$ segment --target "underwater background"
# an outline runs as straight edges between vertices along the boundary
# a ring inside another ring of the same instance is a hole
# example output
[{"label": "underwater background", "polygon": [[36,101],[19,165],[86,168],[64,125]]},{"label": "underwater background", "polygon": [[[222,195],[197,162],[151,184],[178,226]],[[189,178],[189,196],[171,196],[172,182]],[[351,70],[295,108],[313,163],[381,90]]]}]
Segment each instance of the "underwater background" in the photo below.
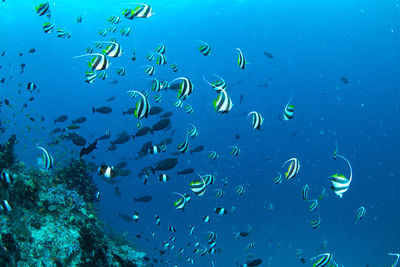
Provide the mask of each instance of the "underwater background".
[{"label": "underwater background", "polygon": [[[315,256],[330,252],[334,261],[340,266],[390,266],[396,258],[387,253],[399,253],[400,230],[398,226],[400,203],[397,165],[400,159],[399,90],[400,1],[267,1],[146,1],[154,13],[150,17],[129,19],[123,14],[124,10],[142,5],[121,1],[49,1],[50,16],[40,16],[35,9],[42,1],[6,1],[1,2],[0,53],[5,52],[0,58],[1,121],[1,144],[16,134],[15,156],[27,166],[37,167],[37,158],[43,154],[36,146],[44,147],[54,158],[54,170],[42,170],[50,175],[69,164],[70,159],[80,159],[80,150],[97,140],[97,149],[82,157],[100,193],[94,203],[103,222],[132,241],[136,249],[146,253],[145,266],[235,266],[261,259],[260,266],[313,266]],[[129,97],[128,90],[147,92],[150,105],[162,108],[162,112],[140,120],[141,127],[153,127],[165,112],[172,112],[169,125],[164,129],[133,138],[111,149],[111,143],[124,131],[129,136],[137,134],[139,119],[133,114],[122,114],[130,108],[135,108],[140,97]],[[93,83],[85,82],[85,74],[92,56],[73,58],[87,53],[86,48],[94,46],[94,54],[103,50],[94,45],[112,39],[123,48],[121,57],[111,57],[106,80],[97,77]],[[189,77],[194,90],[179,109],[176,105],[178,92],[168,86],[162,89],[162,99],[157,104],[149,74],[144,71],[149,65],[155,68],[152,78],[170,82],[179,77]],[[226,81],[228,94],[233,104],[231,110],[223,114],[216,112],[212,102],[222,95],[204,81],[216,82],[216,74]],[[352,164],[353,180],[341,199],[331,188],[331,178],[336,172],[349,177],[349,167],[341,158],[333,159],[335,149]],[[215,180],[200,197],[192,192],[190,182],[199,179],[199,175],[214,174]],[[147,184],[143,180],[143,168],[156,165],[167,158],[177,158],[177,166],[149,174]],[[111,178],[99,175],[98,166],[114,166],[122,162],[125,173]],[[159,65],[145,57],[164,45],[167,65]],[[284,177],[290,164],[282,165],[290,158],[297,158],[302,166],[291,180]],[[188,138],[189,151],[179,154],[177,148],[185,139],[191,123],[197,127],[198,136]],[[179,196],[172,192],[189,193],[191,198],[182,212],[173,205]],[[311,212],[309,202],[302,200],[302,189],[306,184],[310,187],[309,198],[318,200],[318,207]],[[264,119],[260,130],[253,129],[251,111],[258,111]],[[156,144],[164,144],[165,137],[171,139],[164,152],[148,153]],[[285,114],[289,99],[294,108],[294,118],[285,121]],[[88,119],[77,129],[67,129],[78,116]],[[217,234],[215,250],[210,250],[209,231]],[[238,51],[239,47],[246,61],[244,70],[238,66]],[[211,53],[205,56],[198,49],[204,42],[210,45]],[[102,106],[113,108],[109,115],[91,111]],[[83,146],[71,142],[75,133],[86,140]],[[57,37],[57,28],[71,32],[71,37]],[[53,32],[45,33],[43,27],[46,22],[55,24]],[[317,230],[310,226],[310,221],[320,217],[321,223]],[[143,155],[138,153],[146,142],[153,142]],[[159,182],[159,175],[166,173],[171,179],[167,182]],[[108,129],[112,132],[110,139],[98,140]],[[240,148],[239,156],[231,155],[231,145]],[[367,212],[360,219],[355,213],[363,206]],[[120,30],[131,27],[130,36],[122,36]],[[120,17],[119,24],[107,21],[111,16]],[[228,213],[220,216],[214,210],[223,207]],[[279,172],[283,176],[281,184],[273,183]],[[176,173],[189,168],[195,171],[186,175]],[[63,114],[69,118],[62,122],[53,122]],[[209,157],[210,151],[216,151],[219,156],[214,160]],[[124,76],[115,73],[121,66],[127,72]],[[203,151],[190,153],[193,148],[204,145]],[[36,87],[31,93],[26,87],[32,81]],[[142,196],[152,196],[150,201],[137,201]],[[223,189],[223,197],[216,198],[217,189]],[[139,215],[138,221],[130,220],[136,210]],[[13,213],[2,210],[0,216],[6,217]],[[189,104],[194,110],[190,115],[185,108]],[[199,251],[205,247],[209,249],[203,257]],[[171,63],[180,67],[176,73],[172,70]],[[236,192],[241,185],[244,190],[243,194]],[[203,221],[204,216],[210,216],[210,222]],[[106,29],[106,37],[98,34]],[[160,219],[160,225],[156,224],[156,214]],[[246,236],[235,234],[246,231]]]}]

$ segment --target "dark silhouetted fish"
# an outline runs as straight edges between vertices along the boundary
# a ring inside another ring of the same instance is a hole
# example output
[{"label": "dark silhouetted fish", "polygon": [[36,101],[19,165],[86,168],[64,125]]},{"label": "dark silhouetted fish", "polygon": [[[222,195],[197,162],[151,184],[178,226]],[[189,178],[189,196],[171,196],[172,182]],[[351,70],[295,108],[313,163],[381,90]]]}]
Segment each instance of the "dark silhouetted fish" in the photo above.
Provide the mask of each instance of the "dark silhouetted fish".
[{"label": "dark silhouetted fish", "polygon": [[75,133],[67,133],[69,134],[65,135],[65,138],[70,139],[73,143],[74,144],[77,146],[84,146],[87,142],[83,137]]},{"label": "dark silhouetted fish", "polygon": [[240,139],[240,135],[239,134],[235,134],[235,138],[236,140]]},{"label": "dark silhouetted fish", "polygon": [[190,174],[194,172],[194,169],[193,168],[189,168],[181,171],[177,171],[177,175],[181,175]]},{"label": "dark silhouetted fish", "polygon": [[119,217],[124,220],[128,222],[133,222],[133,220],[132,216],[130,216],[119,213],[118,216]]},{"label": "dark silhouetted fish", "polygon": [[68,116],[66,115],[62,115],[60,116],[54,120],[54,123],[60,123],[65,122],[68,118]]},{"label": "dark silhouetted fish", "polygon": [[98,142],[97,138],[94,142],[87,147],[86,148],[82,148],[80,152],[80,157],[83,157],[81,156],[86,155],[90,153],[94,150],[98,148],[96,147],[97,143],[97,140]]},{"label": "dark silhouetted fish", "polygon": [[146,195],[136,198],[134,198],[134,201],[137,202],[141,202],[145,203],[146,202],[150,202],[152,200],[152,196],[148,195]]},{"label": "dark silhouetted fish", "polygon": [[106,101],[108,102],[111,102],[115,100],[117,98],[114,96],[109,97]]},{"label": "dark silhouetted fish", "polygon": [[125,132],[123,132],[119,134],[115,140],[111,142],[112,145],[119,144],[123,144],[129,141],[130,139],[130,135],[129,135]]},{"label": "dark silhouetted fish", "polygon": [[129,114],[130,115],[134,114],[135,110],[135,108],[131,108],[127,110],[122,112],[123,115]]},{"label": "dark silhouetted fish", "polygon": [[271,59],[275,57],[270,53],[265,51],[264,51],[264,55]]},{"label": "dark silhouetted fish", "polygon": [[128,164],[129,163],[125,161],[121,161],[117,163],[114,167],[114,168],[119,169],[125,168]]},{"label": "dark silhouetted fish", "polygon": [[300,262],[303,264],[307,263],[306,262],[306,261],[303,257],[299,257]]},{"label": "dark silhouetted fish", "polygon": [[171,112],[166,112],[161,115],[159,116],[162,118],[168,118],[172,116],[174,114]]},{"label": "dark silhouetted fish", "polygon": [[114,189],[114,193],[117,197],[121,197],[122,194],[120,190],[119,191],[119,187],[116,186]]},{"label": "dark silhouetted fish", "polygon": [[80,117],[75,120],[72,120],[73,125],[74,124],[78,123],[82,123],[86,122],[87,118],[85,117]]},{"label": "dark silhouetted fish", "polygon": [[107,148],[107,151],[115,151],[117,147],[113,144],[111,145]]},{"label": "dark silhouetted fish", "polygon": [[35,48],[31,48],[28,52],[31,53],[33,53],[37,50]]},{"label": "dark silhouetted fish", "polygon": [[164,110],[160,107],[156,106],[152,106],[149,112],[149,115],[156,115],[162,112]]},{"label": "dark silhouetted fish", "polygon": [[161,161],[156,164],[155,169],[156,170],[168,170],[173,168],[177,165],[178,161],[177,158],[168,158],[166,159]]},{"label": "dark silhouetted fish", "polygon": [[141,172],[137,175],[140,177],[144,175],[156,174],[155,173],[155,169],[151,166],[147,166],[143,168],[142,168]]},{"label": "dark silhouetted fish", "polygon": [[203,151],[204,149],[204,145],[199,145],[194,148],[195,149],[190,150],[190,153],[199,152]]},{"label": "dark silhouetted fish", "polygon": [[166,128],[170,125],[171,121],[170,119],[166,118],[167,119],[162,119],[152,126],[152,131],[158,131],[162,130]]},{"label": "dark silhouetted fish", "polygon": [[343,77],[340,78],[341,82],[343,82],[345,84],[349,84],[349,82],[347,78]]},{"label": "dark silhouetted fish", "polygon": [[138,137],[144,136],[149,133],[153,134],[152,128],[151,130],[150,127],[146,126],[147,127],[144,127],[138,130],[135,134],[136,135],[132,135],[132,137],[134,140],[137,136]]},{"label": "dark silhouetted fish", "polygon": [[108,114],[112,112],[112,108],[106,106],[102,106],[97,108],[93,107],[92,106],[92,111],[93,113],[97,112],[103,114]]},{"label": "dark silhouetted fish", "polygon": [[151,141],[147,142],[142,146],[142,147],[138,153],[139,154],[138,158],[144,157],[144,156],[148,155],[149,150],[153,147],[153,145]]},{"label": "dark silhouetted fish", "polygon": [[52,132],[52,134],[56,134],[62,131],[62,129],[60,128],[55,128]]},{"label": "dark silhouetted fish", "polygon": [[242,265],[240,266],[252,267],[260,265],[262,263],[262,259],[254,259],[256,260],[248,261],[246,264]]}]

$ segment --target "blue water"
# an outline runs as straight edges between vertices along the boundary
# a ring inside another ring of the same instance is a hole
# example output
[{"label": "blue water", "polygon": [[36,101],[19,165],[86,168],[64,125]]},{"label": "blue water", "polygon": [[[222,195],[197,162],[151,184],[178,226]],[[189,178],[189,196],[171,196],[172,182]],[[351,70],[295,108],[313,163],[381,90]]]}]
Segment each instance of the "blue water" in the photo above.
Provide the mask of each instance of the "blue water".
[{"label": "blue water", "polygon": [[[0,51],[6,51],[6,55],[0,58],[0,77],[6,77],[6,82],[0,85],[2,99],[9,99],[12,107],[1,106],[1,120],[7,131],[0,136],[3,142],[13,132],[18,136],[17,154],[19,159],[33,166],[39,153],[34,145],[50,143],[54,137],[49,133],[56,127],[66,127],[76,117],[85,116],[89,119],[76,131],[90,143],[110,128],[114,139],[119,132],[136,133],[137,120],[133,115],[121,116],[122,111],[135,106],[137,99],[127,97],[126,90],[145,90],[150,93],[149,102],[173,113],[171,130],[141,137],[119,146],[116,151],[106,151],[110,140],[99,141],[98,149],[83,158],[88,162],[112,166],[126,158],[131,176],[113,178],[118,182],[113,186],[92,172],[101,194],[98,205],[102,219],[119,233],[127,232],[139,250],[145,251],[153,263],[153,258],[188,267],[185,257],[189,256],[200,266],[232,266],[245,263],[249,254],[264,260],[261,266],[303,266],[295,252],[299,248],[307,262],[304,266],[313,266],[308,259],[324,252],[331,252],[336,262],[345,266],[389,266],[394,260],[387,252],[398,253],[400,249],[398,171],[400,145],[398,116],[400,95],[399,86],[399,1],[201,1],[148,1],[156,14],[148,18],[129,20],[123,18],[122,11],[128,6],[121,1],[85,1],[79,4],[68,1],[50,2],[53,23],[72,32],[71,39],[56,38],[56,32],[44,34],[41,25],[49,19],[37,15],[34,10],[40,1],[6,1],[1,4]],[[209,160],[206,152],[180,155],[178,166],[170,171],[171,181],[161,184],[155,175],[146,186],[137,175],[142,168],[168,157],[185,138],[188,123],[196,124],[200,136],[189,140],[189,146],[205,145],[205,150],[216,150],[221,156],[215,161]],[[125,52],[120,58],[112,58],[108,79],[90,84],[84,82],[88,58],[73,59],[96,41],[106,40],[115,36]],[[172,105],[178,95],[173,91],[164,91],[161,103],[155,104],[144,69],[147,63],[156,67],[155,78],[170,81],[178,77],[188,77],[194,83],[194,92],[185,102],[193,105],[194,113],[190,115]],[[225,79],[234,105],[229,114],[217,114],[211,104],[217,95],[203,80],[203,75],[212,81],[213,72]],[[330,190],[330,175],[338,172],[348,176],[350,171],[344,161],[331,159],[336,141],[339,146],[339,153],[349,159],[354,170],[351,186],[341,199]],[[213,173],[217,178],[201,198],[192,194],[188,185],[197,175],[177,176],[175,171],[193,167],[202,174]],[[329,195],[320,202],[318,209],[322,221],[320,229],[314,230],[309,226],[309,219],[316,219],[318,213],[310,211],[300,195],[304,184],[310,185],[310,198],[318,198],[324,187]],[[72,157],[78,158],[80,148],[66,140],[48,148],[60,166]],[[173,139],[166,152],[136,160],[137,152],[146,141],[160,142],[165,136]],[[284,174],[282,164],[292,156],[300,159],[301,169],[295,178],[277,185],[272,182],[278,171]],[[216,231],[218,254],[202,256],[193,254],[194,242],[207,243],[206,231]],[[106,19],[112,15],[121,17],[124,21],[117,25],[118,30],[129,25],[133,30],[129,37],[121,36],[118,31],[106,37],[99,36],[98,31],[113,26]],[[161,44],[165,44],[168,66],[159,66],[146,60],[144,56]],[[190,193],[192,198],[185,212],[174,209],[173,202],[177,198],[172,192]],[[253,130],[247,113],[253,110],[260,112],[265,120],[261,131]],[[282,122],[281,117],[290,97],[295,108],[294,119]],[[176,236],[175,249],[160,257],[162,242]],[[28,81],[34,81],[40,91],[30,103],[25,86]],[[139,223],[126,222],[117,217],[119,213],[132,215],[135,210],[140,211]],[[199,54],[199,39],[212,45],[212,54],[206,57]],[[238,68],[236,48],[240,48],[249,63],[244,70]],[[110,115],[92,114],[91,108],[104,105],[112,107],[113,111]],[[214,207],[236,208],[234,213],[221,216],[214,213]],[[248,224],[253,229],[249,236],[235,240],[233,232],[246,231]],[[366,206],[366,217],[356,223],[355,212],[361,206]],[[154,199],[148,203],[135,203],[132,198],[150,194]],[[235,158],[228,153],[230,144],[241,148],[241,154]],[[67,122],[55,126],[53,119],[65,113],[69,118]],[[151,126],[159,120],[158,115],[142,120],[144,126]],[[127,76],[119,78],[114,71],[121,66],[126,67]],[[225,196],[217,200],[214,195],[217,188],[224,188]],[[245,194],[237,197],[235,189],[239,185],[245,186]],[[180,71],[172,73],[170,63],[177,63]],[[114,186],[120,187],[122,197],[114,196]],[[189,236],[189,225],[195,225],[194,236]],[[155,225],[155,214],[161,217],[161,226]],[[203,215],[211,215],[209,224],[202,221]],[[171,235],[167,226],[174,226],[178,231]],[[19,73],[21,62],[26,64],[24,74]],[[244,251],[249,242],[255,242],[254,248]],[[132,51],[136,51],[137,61],[131,61]],[[323,241],[327,241],[327,249],[319,250]],[[273,60],[263,55],[265,51],[274,55]],[[81,14],[84,20],[79,24],[74,21]],[[115,102],[105,102],[111,96],[116,96]],[[274,209],[268,213],[268,203],[274,204]],[[342,83],[340,77],[347,77],[349,84]],[[27,102],[29,107],[21,112],[21,106]],[[224,186],[222,180],[229,177],[229,184]],[[177,249],[182,247],[186,250],[181,256]],[[29,48],[36,48],[36,53],[28,53]],[[245,97],[240,105],[240,95]]]}]

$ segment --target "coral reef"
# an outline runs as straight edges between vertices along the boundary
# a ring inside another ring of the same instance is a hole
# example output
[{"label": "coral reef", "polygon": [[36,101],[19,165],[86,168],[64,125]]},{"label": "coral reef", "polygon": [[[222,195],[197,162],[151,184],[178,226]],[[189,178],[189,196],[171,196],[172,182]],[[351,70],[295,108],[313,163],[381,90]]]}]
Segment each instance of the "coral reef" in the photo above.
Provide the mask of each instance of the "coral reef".
[{"label": "coral reef", "polygon": [[62,168],[49,172],[27,166],[21,162],[17,162],[14,152],[16,137],[12,136],[5,144],[0,146],[0,166],[12,176],[14,182],[10,183],[1,180],[0,191],[0,201],[7,200],[12,210],[0,209],[0,266],[144,266],[143,259],[145,253],[136,251],[128,241],[120,242],[124,238],[107,233],[102,222],[97,217],[97,212],[94,201],[97,190],[92,178],[87,172],[85,162],[81,160],[72,160]]}]

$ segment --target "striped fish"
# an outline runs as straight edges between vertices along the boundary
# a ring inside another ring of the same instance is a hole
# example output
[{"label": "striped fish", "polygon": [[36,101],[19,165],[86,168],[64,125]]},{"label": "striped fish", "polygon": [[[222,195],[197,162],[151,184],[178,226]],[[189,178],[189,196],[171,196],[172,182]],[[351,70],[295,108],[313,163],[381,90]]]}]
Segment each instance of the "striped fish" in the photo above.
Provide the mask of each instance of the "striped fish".
[{"label": "striped fish", "polygon": [[155,78],[147,78],[152,80],[154,81],[151,87],[151,91],[152,90],[155,92],[159,92],[161,89],[161,84],[159,80]]},{"label": "striped fish", "polygon": [[203,196],[206,190],[206,184],[201,175],[199,174],[197,175],[200,177],[200,181],[195,180],[190,183],[190,188],[194,194],[196,194],[198,196]]},{"label": "striped fish", "polygon": [[218,78],[218,80],[212,83],[211,84],[208,80],[207,81],[203,75],[203,80],[214,89],[215,89],[218,94],[219,92],[220,94],[221,90],[226,90],[227,86],[227,85],[224,79],[221,77],[215,74],[213,74],[214,76]]},{"label": "striped fish", "polygon": [[176,101],[175,101],[173,105],[178,108],[184,107],[183,106],[183,101],[179,99]]},{"label": "striped fish", "polygon": [[124,67],[120,67],[116,70],[116,74],[120,76],[125,76],[126,72],[126,71]]},{"label": "striped fish", "polygon": [[134,9],[131,9],[129,8],[124,11],[123,14],[127,19],[131,19],[131,20],[135,18],[147,18],[153,15],[154,13],[152,9],[149,5],[140,3],[136,3],[140,6],[138,6]]},{"label": "striped fish", "polygon": [[245,191],[244,187],[240,185],[241,186],[237,186],[235,192],[236,190],[237,195],[241,196]]},{"label": "striped fish", "polygon": [[154,95],[154,97],[153,97],[156,102],[158,103],[162,100],[162,96],[161,91],[158,95]]},{"label": "striped fish", "polygon": [[154,67],[149,65],[145,65],[146,69],[145,68],[145,73],[146,73],[150,76],[151,76],[155,73],[155,69]]},{"label": "striped fish", "polygon": [[108,68],[110,64],[110,63],[106,55],[101,54],[97,53],[93,53],[91,54],[87,54],[74,57],[74,58],[78,58],[86,56],[94,56],[89,63],[89,68],[90,66],[91,70],[104,70]]},{"label": "striped fish", "polygon": [[46,15],[46,13],[48,17],[50,14],[50,7],[48,2],[46,2],[41,4],[35,8],[36,11],[39,15],[40,16]]},{"label": "striped fish", "polygon": [[115,24],[119,24],[122,20],[119,16],[111,16],[106,20],[109,22]]},{"label": "striped fish", "polygon": [[109,77],[108,76],[108,75],[106,71],[105,70],[101,70],[103,71],[100,71],[98,77],[103,80],[104,80]]},{"label": "striped fish", "polygon": [[280,184],[282,181],[282,177],[281,173],[277,172],[278,174],[278,176],[273,179],[273,182],[276,184]]},{"label": "striped fish", "polygon": [[155,50],[156,53],[163,54],[166,52],[166,47],[162,44],[160,44]]},{"label": "striped fish", "polygon": [[147,99],[144,94],[140,93],[141,92],[130,90],[132,91],[127,91],[127,92],[130,96],[134,94],[136,95],[137,94],[141,97],[139,101],[137,102],[135,111],[134,115],[140,120],[143,118],[147,118],[151,107]]},{"label": "striped fish", "polygon": [[348,178],[341,174],[336,173],[330,177],[332,184],[331,188],[337,196],[338,195],[341,199],[343,196],[343,195],[348,189],[352,180],[352,168],[350,162],[344,157],[340,155],[337,155],[337,157],[339,157],[343,159],[348,163],[350,170],[350,178]]},{"label": "striped fish", "polygon": [[227,210],[225,208],[221,207],[218,207],[214,209],[215,213],[219,215],[225,215],[227,214]]},{"label": "striped fish", "polygon": [[110,57],[120,57],[122,54],[122,49],[119,43],[115,42],[101,42],[104,44],[110,44],[103,50],[103,54]]},{"label": "striped fish", "polygon": [[209,153],[208,158],[213,159],[211,160],[216,160],[219,156],[217,152],[215,151],[210,151],[210,155]]},{"label": "striped fish", "polygon": [[48,153],[48,151],[42,147],[37,147],[37,148],[42,150],[43,152],[42,159],[40,159],[40,162],[42,166],[46,169],[53,169],[54,165],[54,160],[50,153]]},{"label": "striped fish", "polygon": [[192,137],[196,137],[198,135],[198,131],[196,127],[192,124],[189,123],[189,124],[192,128],[189,130],[188,131],[189,136]]},{"label": "striped fish", "polygon": [[167,182],[171,179],[170,178],[167,174],[160,174],[159,177],[159,181],[163,182]]},{"label": "striped fish", "polygon": [[159,53],[155,53],[156,57],[157,55],[156,64],[159,65],[165,65],[167,64],[167,60],[165,56],[163,54]]},{"label": "striped fish", "polygon": [[185,196],[179,193],[175,192],[172,193],[175,194],[176,194],[182,197],[175,201],[174,200],[174,205],[175,209],[180,210],[184,210],[185,206],[186,208],[186,202],[187,204]]},{"label": "striped fish", "polygon": [[247,64],[242,52],[239,48],[236,48],[236,49],[238,52],[238,65],[240,69],[245,69],[246,64]]},{"label": "striped fish", "polygon": [[86,77],[85,82],[89,83],[90,84],[95,82],[97,75],[98,74],[94,71],[86,71]]},{"label": "striped fish", "polygon": [[318,215],[318,219],[316,220],[310,220],[310,224],[313,229],[315,230],[319,228],[321,223],[321,219],[319,213]]},{"label": "striped fish", "polygon": [[94,47],[92,46],[90,46],[86,48],[86,52],[90,54],[91,53],[93,53],[94,49]]},{"label": "striped fish", "polygon": [[125,36],[129,36],[131,32],[131,28],[129,27],[125,27],[127,28],[123,28],[121,31],[121,35]]},{"label": "striped fish", "polygon": [[310,203],[309,207],[310,211],[315,211],[318,206],[318,204],[319,204],[317,199],[312,199],[314,200],[310,200],[311,205]]},{"label": "striped fish", "polygon": [[221,92],[216,100],[214,100],[213,104],[216,112],[221,114],[228,113],[231,109],[233,106],[232,100],[231,99],[227,94],[225,90],[221,90]]},{"label": "striped fish", "polygon": [[[315,261],[317,262],[313,263],[313,267],[326,267],[331,266],[327,264],[332,260],[333,256],[331,253],[325,253],[316,256],[310,259],[310,261]],[[336,265],[337,267],[337,264]]]},{"label": "striped fish", "polygon": [[283,118],[285,120],[291,120],[293,118],[294,114],[294,107],[295,109],[294,105],[289,105],[292,98],[290,98],[290,99],[286,106],[285,107]]},{"label": "striped fish", "polygon": [[202,176],[205,183],[207,185],[213,184],[214,180],[215,180],[215,176],[211,174],[207,174]]},{"label": "striped fish", "polygon": [[188,103],[185,107],[185,109],[188,114],[192,114],[194,111],[193,107],[189,104]]},{"label": "striped fish", "polygon": [[70,38],[71,36],[71,32],[65,30],[60,28],[58,28],[57,31],[57,37],[60,38]]},{"label": "striped fish", "polygon": [[179,77],[171,81],[169,84],[170,85],[174,82],[178,80],[182,80],[182,83],[180,84],[180,88],[178,92],[178,99],[185,100],[193,91],[193,85],[191,81],[187,78],[183,77]]},{"label": "striped fish", "polygon": [[175,63],[174,62],[171,66],[173,72],[177,72],[179,68],[177,64]]},{"label": "striped fish", "polygon": [[339,143],[335,142],[335,149],[333,153],[333,159],[336,160],[338,153],[338,144]]},{"label": "striped fish", "polygon": [[223,197],[224,193],[225,192],[221,189],[216,189],[213,191],[217,191],[216,195],[215,196],[217,199]]},{"label": "striped fish", "polygon": [[362,206],[361,207],[357,209],[356,216],[356,220],[358,221],[364,218],[364,217],[366,213],[366,208]]},{"label": "striped fish", "polygon": [[202,41],[198,41],[202,43],[202,44],[199,48],[200,53],[204,56],[206,56],[210,55],[211,51],[211,46],[208,44]]},{"label": "striped fish", "polygon": [[251,111],[248,115],[248,116],[253,115],[252,118],[252,125],[253,129],[257,129],[258,130],[260,129],[262,125],[264,120],[261,114],[255,111]]},{"label": "striped fish", "polygon": [[307,184],[303,186],[302,193],[302,197],[304,201],[308,202],[308,197],[310,189],[308,185],[309,184]]},{"label": "striped fish", "polygon": [[107,30],[110,32],[115,33],[117,29],[114,25],[113,27],[108,28]]},{"label": "striped fish", "polygon": [[282,165],[283,168],[286,164],[286,163],[290,162],[288,169],[288,170],[285,174],[286,179],[289,180],[295,177],[297,174],[300,168],[300,164],[298,159],[296,158],[292,158],[288,160]]},{"label": "striped fish", "polygon": [[229,153],[233,156],[238,156],[240,152],[240,149],[236,146],[230,146],[227,148],[232,148],[231,152]]},{"label": "striped fish", "polygon": [[153,61],[155,57],[154,53],[149,53],[151,54],[148,54],[144,57],[149,61]]},{"label": "striped fish", "polygon": [[189,149],[188,140],[188,133],[187,133],[185,141],[181,143],[178,147],[178,152],[184,154],[186,151],[187,153],[188,147]]},{"label": "striped fish", "polygon": [[53,32],[52,31],[54,28],[54,24],[47,22],[46,21],[43,25],[43,27],[42,27],[44,32],[47,33]]}]

